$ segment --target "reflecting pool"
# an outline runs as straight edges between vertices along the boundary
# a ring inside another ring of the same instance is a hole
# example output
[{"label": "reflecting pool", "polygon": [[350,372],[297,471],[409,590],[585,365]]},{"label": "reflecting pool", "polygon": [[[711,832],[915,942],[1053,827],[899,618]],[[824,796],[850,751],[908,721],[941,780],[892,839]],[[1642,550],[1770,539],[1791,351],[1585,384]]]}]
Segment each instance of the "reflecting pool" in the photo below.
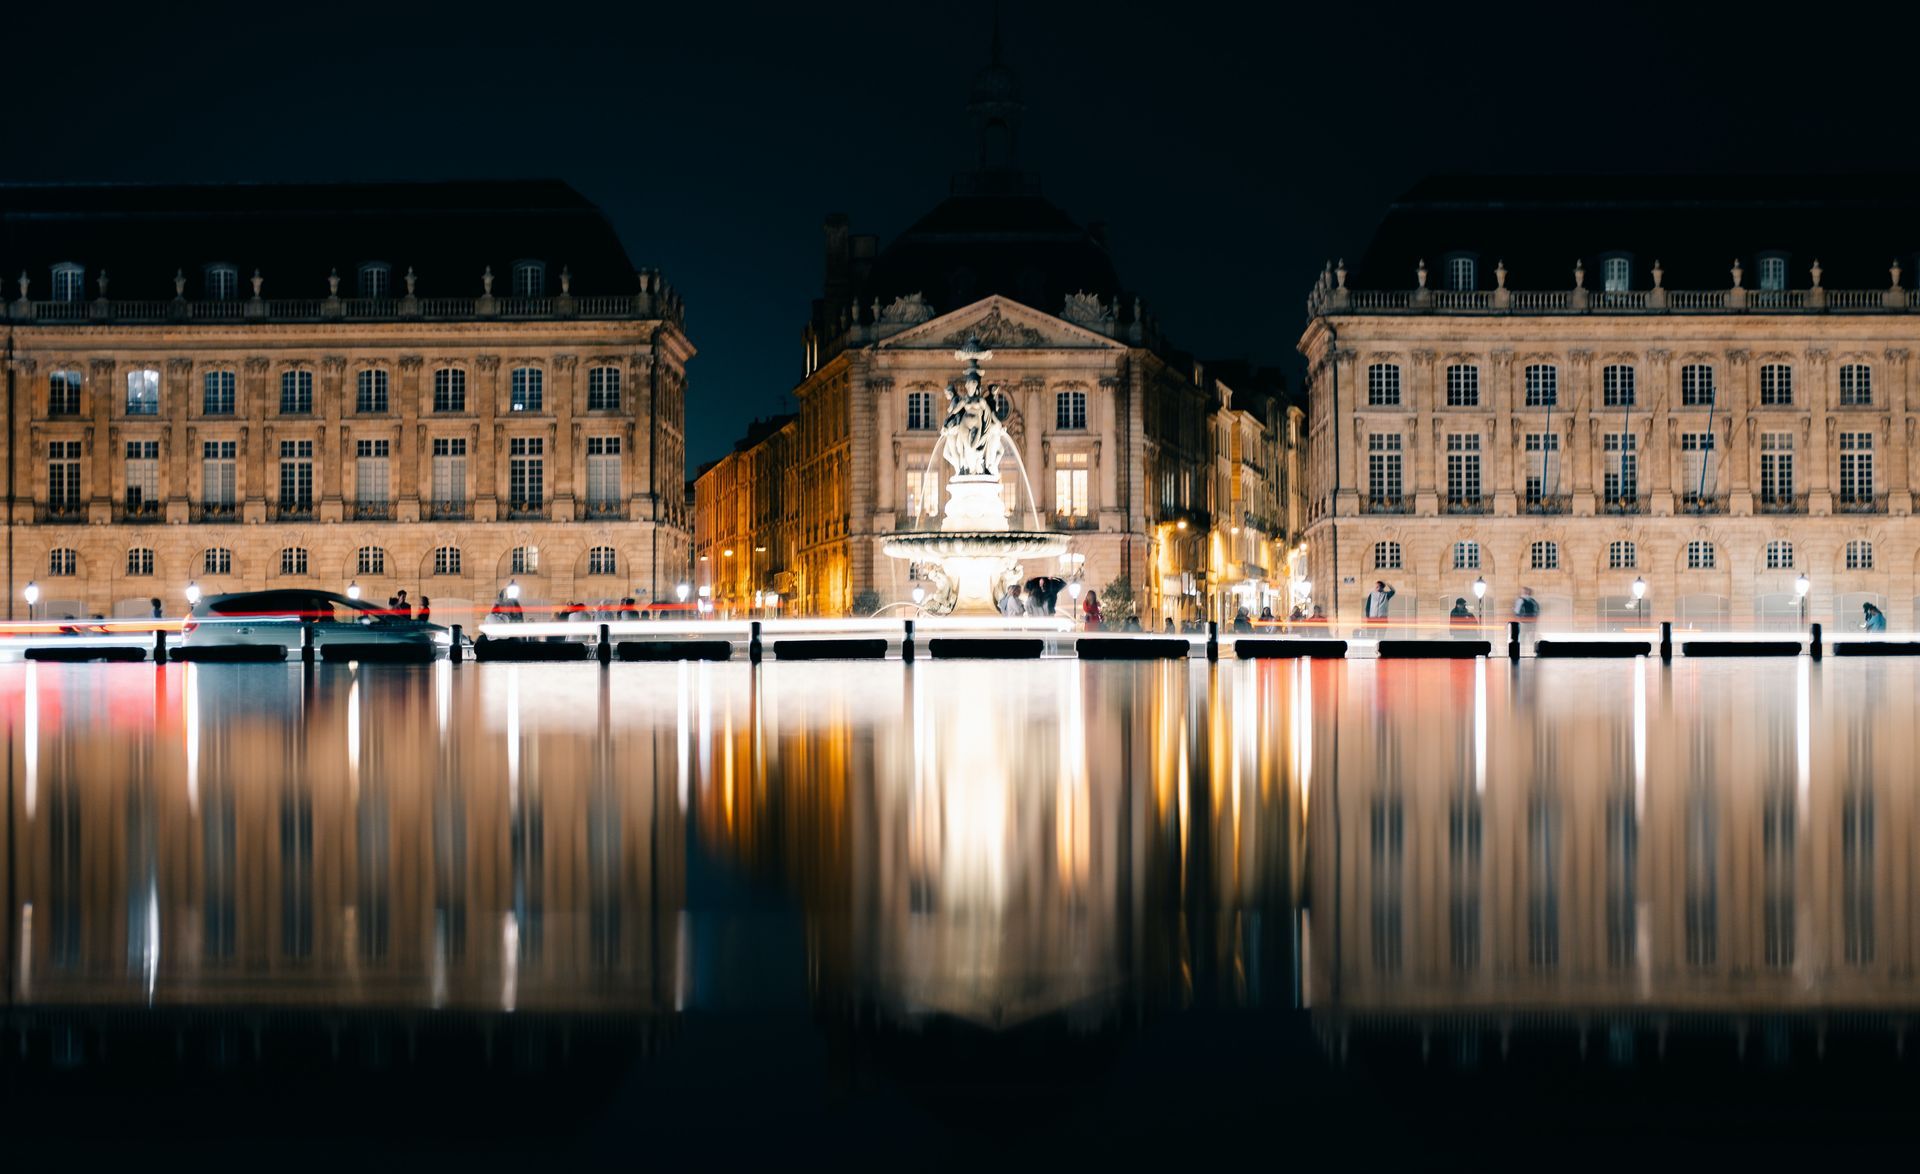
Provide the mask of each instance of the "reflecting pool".
[{"label": "reflecting pool", "polygon": [[909,1145],[917,1163],[1213,1153],[1468,1161],[1507,1151],[1591,1157],[1645,1129],[1727,1149],[1900,1141],[1917,1082],[1904,1042],[1919,1007],[1915,667],[1905,661],[1079,663],[299,666],[7,666],[0,674],[7,742],[4,1125],[22,1145],[75,1154],[176,1144],[221,1156],[294,1135],[313,1156],[392,1144],[508,1161],[566,1151],[835,1165]]}]

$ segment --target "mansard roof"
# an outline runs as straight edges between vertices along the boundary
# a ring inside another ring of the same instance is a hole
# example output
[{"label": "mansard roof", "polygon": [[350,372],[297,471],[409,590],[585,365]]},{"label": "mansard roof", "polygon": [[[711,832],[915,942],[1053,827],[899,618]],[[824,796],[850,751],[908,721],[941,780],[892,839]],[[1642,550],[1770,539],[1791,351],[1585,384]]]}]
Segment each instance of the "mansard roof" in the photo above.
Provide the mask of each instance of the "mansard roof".
[{"label": "mansard roof", "polygon": [[572,293],[581,296],[632,294],[636,273],[614,229],[597,207],[563,181],[478,181],[408,183],[234,184],[0,184],[0,298],[19,296],[14,283],[22,270],[32,279],[32,297],[49,297],[51,266],[68,261],[86,268],[86,297],[96,296],[98,274],[105,269],[113,298],[172,298],[176,270],[186,276],[188,297],[200,296],[203,267],[227,263],[240,270],[242,296],[251,292],[245,280],[259,269],[267,297],[325,297],[329,271],[339,271],[343,296],[351,293],[360,265],[377,261],[391,266],[391,289],[402,293],[404,272],[414,268],[421,297],[472,297],[481,293],[481,272],[491,266],[499,293],[507,293],[514,262],[535,259],[546,264],[548,290],[557,293],[561,268],[570,270]]},{"label": "mansard roof", "polygon": [[1424,259],[1437,288],[1444,258],[1465,253],[1479,260],[1479,288],[1493,288],[1495,263],[1504,262],[1512,289],[1570,289],[1576,260],[1585,263],[1588,288],[1598,288],[1601,257],[1623,253],[1633,258],[1633,288],[1647,288],[1652,263],[1660,261],[1668,289],[1722,289],[1731,285],[1730,269],[1737,258],[1746,271],[1745,286],[1757,286],[1756,262],[1763,253],[1785,254],[1790,288],[1810,286],[1810,266],[1818,259],[1828,289],[1874,289],[1889,285],[1889,264],[1898,257],[1911,281],[1920,259],[1920,176],[1892,174],[1703,176],[1591,175],[1547,176],[1460,175],[1428,177],[1392,203],[1359,261],[1349,258],[1350,286],[1368,289],[1413,288],[1417,266]]},{"label": "mansard roof", "polygon": [[1112,301],[1121,293],[1120,281],[1102,240],[1036,191],[958,193],[948,197],[884,248],[856,292],[861,303],[878,298],[883,305],[898,297],[920,293],[939,311],[949,311],[996,293],[1042,310],[1057,312],[1068,295],[1084,292]]}]

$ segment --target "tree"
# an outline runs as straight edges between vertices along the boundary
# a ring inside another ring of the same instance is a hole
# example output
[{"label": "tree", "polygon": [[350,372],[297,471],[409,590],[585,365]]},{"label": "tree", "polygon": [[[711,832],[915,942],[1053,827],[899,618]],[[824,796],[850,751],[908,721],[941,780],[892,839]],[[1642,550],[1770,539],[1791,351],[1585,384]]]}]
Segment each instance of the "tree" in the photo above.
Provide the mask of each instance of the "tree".
[{"label": "tree", "polygon": [[1134,591],[1129,575],[1122,573],[1103,586],[1099,592],[1103,616],[1109,622],[1123,622],[1134,615],[1136,606]]},{"label": "tree", "polygon": [[853,614],[857,616],[871,616],[881,608],[883,601],[880,593],[872,589],[864,589],[855,594],[852,604]]}]

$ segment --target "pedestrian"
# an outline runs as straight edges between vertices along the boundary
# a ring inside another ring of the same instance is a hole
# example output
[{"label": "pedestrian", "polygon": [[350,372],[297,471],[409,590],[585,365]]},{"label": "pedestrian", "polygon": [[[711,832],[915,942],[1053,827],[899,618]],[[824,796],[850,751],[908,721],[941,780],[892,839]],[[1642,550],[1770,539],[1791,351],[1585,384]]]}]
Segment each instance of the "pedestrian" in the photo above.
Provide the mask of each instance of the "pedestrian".
[{"label": "pedestrian", "polygon": [[999,605],[1000,613],[1006,617],[1016,617],[1022,615],[1024,611],[1019,592],[1015,585],[1009,584],[1006,588]]},{"label": "pedestrian", "polygon": [[1263,607],[1259,619],[1262,624],[1271,624],[1276,622],[1276,617],[1270,605]]},{"label": "pedestrian", "polygon": [[415,618],[422,623],[429,623],[431,614],[430,601],[428,597],[423,596],[420,601],[420,606],[417,614]]},{"label": "pedestrian", "polygon": [[1129,616],[1123,625],[1123,631],[1130,632],[1143,632],[1143,626],[1138,616]]},{"label": "pedestrian", "polygon": [[1887,620],[1884,612],[1872,603],[1863,603],[1863,620],[1861,625],[1862,629],[1871,632],[1883,632],[1887,630]]},{"label": "pedestrian", "polygon": [[1364,618],[1369,625],[1378,625],[1385,624],[1389,617],[1390,602],[1397,591],[1383,581],[1377,581],[1373,590],[1366,597],[1364,603]]},{"label": "pedestrian", "polygon": [[1539,613],[1539,605],[1530,587],[1523,586],[1520,594],[1516,599],[1513,613],[1515,618],[1525,624],[1532,624],[1537,620]]},{"label": "pedestrian", "polygon": [[163,608],[162,601],[158,598],[150,598],[151,618],[157,620],[163,618]]},{"label": "pedestrian", "polygon": [[1328,621],[1323,605],[1315,604],[1312,611],[1306,622],[1311,623],[1325,625]]},{"label": "pedestrian", "polygon": [[1164,630],[1165,634],[1172,635],[1178,634],[1176,630],[1175,620],[1170,616],[1165,619]]},{"label": "pedestrian", "polygon": [[1449,615],[1449,621],[1454,631],[1454,639],[1473,639],[1477,637],[1478,619],[1463,597],[1457,597]]},{"label": "pedestrian", "polygon": [[398,618],[411,620],[413,616],[413,610],[406,590],[402,589],[397,594],[395,607]]},{"label": "pedestrian", "polygon": [[1097,591],[1089,590],[1082,604],[1083,617],[1085,629],[1091,631],[1101,630],[1103,623],[1103,617]]},{"label": "pedestrian", "polygon": [[1249,613],[1245,606],[1241,606],[1237,610],[1232,623],[1232,632],[1241,634],[1251,633],[1253,629]]}]

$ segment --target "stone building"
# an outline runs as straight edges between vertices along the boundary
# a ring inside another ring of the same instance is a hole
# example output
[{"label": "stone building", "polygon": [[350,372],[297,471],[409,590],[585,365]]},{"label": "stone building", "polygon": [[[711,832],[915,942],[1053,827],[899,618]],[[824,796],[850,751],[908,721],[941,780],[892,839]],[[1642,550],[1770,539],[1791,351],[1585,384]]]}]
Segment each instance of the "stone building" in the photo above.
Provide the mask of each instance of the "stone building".
[{"label": "stone building", "polygon": [[[771,556],[754,570],[753,590],[776,590],[796,614],[845,614],[911,598],[915,569],[882,553],[885,534],[938,525],[948,468],[936,456],[947,385],[958,375],[954,350],[973,336],[995,352],[983,371],[998,388],[1012,450],[1001,469],[1013,524],[1073,532],[1069,553],[1023,566],[1025,576],[1076,576],[1096,591],[1124,578],[1144,619],[1192,619],[1219,612],[1227,603],[1223,574],[1247,592],[1275,590],[1291,537],[1261,532],[1263,548],[1234,551],[1227,537],[1255,544],[1255,529],[1235,509],[1266,525],[1283,511],[1229,495],[1215,499],[1214,430],[1222,392],[1201,363],[1171,345],[1139,298],[1120,283],[1100,225],[1082,226],[1041,195],[1035,179],[1015,166],[1014,143],[1021,109],[1017,79],[997,58],[977,78],[969,107],[981,141],[977,165],[955,178],[950,196],[883,249],[876,237],[851,233],[844,215],[826,219],[824,284],[803,334],[804,362],[793,429],[768,438],[790,456],[768,465],[792,493],[791,546],[753,538]],[[1264,430],[1285,419],[1285,400],[1246,384],[1240,406]],[[739,464],[700,478],[698,492],[720,494]],[[1248,584],[1248,567],[1262,570],[1258,585]]]},{"label": "stone building", "polygon": [[794,489],[797,477],[792,457],[798,417],[787,414],[755,421],[730,454],[701,468],[696,485],[706,486],[704,494],[696,492],[694,585],[702,599],[711,601],[714,614],[727,617],[749,614],[777,614],[792,589],[793,574],[777,569],[794,565],[798,497]]},{"label": "stone building", "polygon": [[683,486],[685,365],[692,355],[679,298],[655,271],[635,272],[610,224],[586,199],[559,182],[373,185],[0,187],[0,272],[18,273],[18,297],[0,307],[8,395],[6,576],[9,614],[21,616],[24,584],[38,583],[42,616],[145,615],[152,597],[177,614],[189,582],[206,594],[289,584],[342,590],[352,583],[376,601],[404,588],[451,621],[516,579],[526,601],[669,598],[688,567],[690,528]]},{"label": "stone building", "polygon": [[1920,528],[1913,520],[1913,438],[1920,411],[1910,360],[1920,325],[1907,273],[1919,262],[1911,226],[1920,205],[1897,181],[1820,179],[1460,179],[1427,181],[1394,205],[1359,265],[1330,267],[1313,291],[1299,348],[1308,360],[1311,404],[1307,557],[1317,596],[1339,617],[1356,617],[1374,579],[1394,583],[1393,618],[1438,621],[1484,577],[1490,615],[1509,615],[1516,592],[1531,586],[1548,620],[1619,627],[1667,617],[1689,626],[1787,626],[1808,618],[1857,627],[1867,602],[1886,610],[1896,628],[1914,623]]}]

